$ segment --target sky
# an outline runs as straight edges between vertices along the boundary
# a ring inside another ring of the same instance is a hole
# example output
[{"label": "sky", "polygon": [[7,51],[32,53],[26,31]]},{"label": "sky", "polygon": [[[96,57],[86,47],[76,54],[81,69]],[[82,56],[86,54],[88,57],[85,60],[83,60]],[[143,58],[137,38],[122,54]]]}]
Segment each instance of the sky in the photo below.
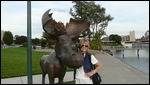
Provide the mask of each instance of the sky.
[{"label": "sky", "polygon": [[[109,23],[105,31],[107,35],[116,34],[123,36],[129,35],[130,30],[131,31],[135,31],[135,38],[141,38],[148,29],[149,31],[149,1],[95,1],[95,4],[98,4],[106,9],[106,14],[110,14],[114,19],[111,21]],[[58,22],[59,21],[63,22],[64,24],[70,21],[68,20],[73,17],[69,14],[70,7],[72,9],[74,4],[70,1],[31,1],[31,20],[32,26],[31,24],[32,31],[31,29],[32,34],[31,38],[41,38],[44,31],[42,27],[42,23],[41,21],[43,13],[49,9],[51,9],[50,13],[53,13],[52,17]],[[22,36],[27,36],[27,1],[1,1],[1,30],[5,31],[9,31],[12,32],[13,36],[17,35]]]}]

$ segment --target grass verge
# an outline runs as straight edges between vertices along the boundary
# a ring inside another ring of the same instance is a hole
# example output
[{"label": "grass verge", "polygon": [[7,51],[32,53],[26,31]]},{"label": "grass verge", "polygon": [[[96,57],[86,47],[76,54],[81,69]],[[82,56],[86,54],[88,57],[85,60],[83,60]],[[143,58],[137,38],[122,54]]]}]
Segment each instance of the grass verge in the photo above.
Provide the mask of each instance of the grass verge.
[{"label": "grass verge", "polygon": [[[23,76],[27,75],[27,48],[20,47],[18,48],[1,48],[1,78],[14,77],[19,76]],[[49,52],[40,52],[32,51],[32,70],[33,74],[37,74],[41,73],[40,64],[39,66],[39,61],[42,55],[49,54]]]},{"label": "grass verge", "polygon": [[[27,48],[21,47],[17,48],[1,48],[1,79],[4,78],[14,77],[21,76],[26,76],[27,74]],[[41,69],[39,63],[39,61],[41,57],[42,56],[50,53],[48,52],[42,52],[36,51],[32,51],[32,73],[33,75],[38,74],[42,73],[41,72]],[[73,69],[68,67],[67,66],[67,71],[73,71]],[[94,51],[91,52],[94,53]]]}]

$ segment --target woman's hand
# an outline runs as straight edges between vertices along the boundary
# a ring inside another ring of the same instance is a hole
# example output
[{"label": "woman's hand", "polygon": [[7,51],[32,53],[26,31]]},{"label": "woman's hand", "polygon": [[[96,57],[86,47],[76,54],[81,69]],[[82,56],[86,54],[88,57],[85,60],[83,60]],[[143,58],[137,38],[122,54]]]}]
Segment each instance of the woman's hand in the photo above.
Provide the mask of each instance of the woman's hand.
[{"label": "woman's hand", "polygon": [[89,77],[95,74],[96,72],[94,69],[93,71],[85,73],[85,76]]}]

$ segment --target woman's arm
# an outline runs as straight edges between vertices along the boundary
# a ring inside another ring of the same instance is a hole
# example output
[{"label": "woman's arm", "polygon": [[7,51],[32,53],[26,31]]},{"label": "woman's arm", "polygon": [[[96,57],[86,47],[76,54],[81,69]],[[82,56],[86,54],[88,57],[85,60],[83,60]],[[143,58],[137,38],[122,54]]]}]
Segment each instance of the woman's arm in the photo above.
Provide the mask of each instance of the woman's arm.
[{"label": "woman's arm", "polygon": [[98,62],[94,65],[96,65],[96,68],[90,72],[86,73],[86,76],[90,77],[91,76],[97,72],[102,68],[102,64],[99,62]]},{"label": "woman's arm", "polygon": [[94,74],[99,71],[102,67],[102,64],[99,62],[98,62],[94,65],[96,65],[96,67],[93,71],[92,69],[93,74]]}]

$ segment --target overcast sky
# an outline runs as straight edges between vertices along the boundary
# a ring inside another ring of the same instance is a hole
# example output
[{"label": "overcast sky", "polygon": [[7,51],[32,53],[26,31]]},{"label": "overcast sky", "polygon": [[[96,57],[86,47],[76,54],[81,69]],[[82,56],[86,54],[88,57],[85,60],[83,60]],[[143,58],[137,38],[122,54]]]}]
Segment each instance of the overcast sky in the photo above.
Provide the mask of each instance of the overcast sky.
[{"label": "overcast sky", "polygon": [[[109,23],[106,29],[106,34],[108,35],[113,34],[117,34],[121,36],[124,35],[129,35],[129,31],[135,31],[135,37],[138,38],[142,37],[147,30],[149,30],[149,1],[95,1],[96,4],[99,4],[106,9],[106,14],[110,14],[110,15],[115,18],[110,22]],[[69,13],[70,8],[72,8],[74,4],[70,1],[31,1],[31,11],[32,17],[31,15],[32,21],[32,38],[41,38],[43,30],[41,20],[43,13],[49,9],[51,9],[51,11],[49,11],[53,13],[53,19],[55,19],[55,21],[60,21],[64,23],[69,22],[69,20],[72,16]],[[27,1],[1,1],[1,30],[7,31],[11,31],[13,35],[13,36],[18,35],[22,35],[27,36]]]}]

